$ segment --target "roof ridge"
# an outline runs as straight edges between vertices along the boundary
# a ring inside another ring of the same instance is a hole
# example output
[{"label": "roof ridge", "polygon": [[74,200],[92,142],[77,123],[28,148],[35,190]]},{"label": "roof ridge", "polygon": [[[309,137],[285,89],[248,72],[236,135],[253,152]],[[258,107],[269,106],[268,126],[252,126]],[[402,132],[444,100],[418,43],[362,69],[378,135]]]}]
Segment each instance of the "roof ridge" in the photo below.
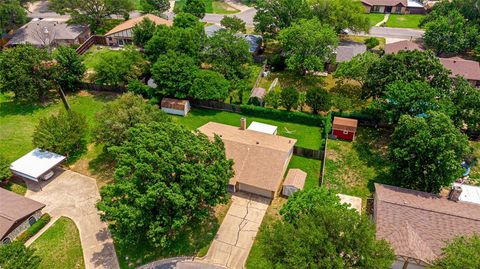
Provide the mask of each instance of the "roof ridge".
[{"label": "roof ridge", "polygon": [[8,220],[13,221],[15,220],[13,217],[0,212],[0,217],[2,217]]}]

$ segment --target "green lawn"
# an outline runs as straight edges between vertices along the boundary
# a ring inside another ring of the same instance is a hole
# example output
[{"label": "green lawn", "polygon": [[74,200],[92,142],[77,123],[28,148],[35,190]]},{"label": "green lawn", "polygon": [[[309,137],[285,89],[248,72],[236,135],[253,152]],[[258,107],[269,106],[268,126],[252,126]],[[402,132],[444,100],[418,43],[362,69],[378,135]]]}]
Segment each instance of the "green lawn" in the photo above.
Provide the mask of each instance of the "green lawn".
[{"label": "green lawn", "polygon": [[424,18],[424,15],[416,14],[408,14],[404,15],[396,14],[391,14],[386,24],[387,27],[405,28],[409,28],[420,29],[419,25],[420,21]]},{"label": "green lawn", "polygon": [[[64,109],[62,102],[57,100],[53,103],[46,105],[39,105],[27,103],[20,103],[15,101],[9,96],[0,94],[0,130],[0,152],[6,157],[8,161],[13,161],[33,149],[32,136],[35,128],[41,118],[58,112]],[[113,94],[100,93],[93,95],[85,91],[75,95],[71,95],[67,97],[73,110],[84,114],[87,118],[90,127],[93,127],[95,113],[102,109],[105,103],[115,98]]]},{"label": "green lawn", "polygon": [[20,195],[24,196],[26,192],[27,188],[24,182],[14,182],[10,181],[4,185],[3,182],[1,185],[0,183],[0,187],[1,187],[8,190]]},{"label": "green lawn", "polygon": [[359,127],[356,139],[353,142],[329,139],[327,147],[327,158],[325,166],[325,175],[323,180],[326,187],[334,189],[340,193],[361,197],[364,200],[372,195],[374,189],[373,182],[379,182],[388,183],[388,178],[389,162],[386,155],[389,135],[388,133],[370,128]]},{"label": "green lawn", "polygon": [[[226,3],[222,1],[209,0],[205,0],[206,12],[206,13],[225,14],[232,14],[240,12]],[[177,14],[185,4],[186,0],[178,0],[175,2],[175,6],[174,10]]]},{"label": "green lawn", "polygon": [[[205,124],[211,121],[235,126],[239,126],[241,116],[242,117],[247,117],[247,126],[253,121],[256,121],[277,126],[278,126],[277,134],[283,136],[293,138],[298,140],[296,145],[307,148],[316,149],[320,148],[321,138],[321,128],[319,127],[311,126],[300,124],[274,120],[244,115],[244,114],[206,109],[198,109],[196,108],[191,110],[189,114],[185,117],[176,116],[174,119],[188,128],[192,130],[196,129]],[[287,129],[290,133],[287,133]]]},{"label": "green lawn", "polygon": [[32,247],[36,249],[36,255],[42,258],[42,259],[39,269],[48,269],[61,268],[76,269],[85,268],[83,256],[83,253],[78,230],[74,222],[70,219],[65,217],[61,217],[46,231],[37,239],[33,242]]},{"label": "green lawn", "polygon": [[307,173],[307,178],[305,182],[304,189],[309,189],[319,186],[319,180],[320,170],[322,162],[319,160],[312,159],[294,155],[291,159],[286,173],[288,173],[288,169],[297,168],[302,170]]},{"label": "green lawn", "polygon": [[87,69],[93,69],[93,68],[99,61],[99,56],[103,54],[115,54],[119,52],[118,50],[113,50],[108,47],[104,46],[98,46],[94,45],[82,56],[83,60],[83,62],[85,65]]},{"label": "green lawn", "polygon": [[375,26],[377,23],[381,22],[384,18],[385,14],[381,13],[368,13],[364,15],[370,19],[370,24],[371,26]]}]

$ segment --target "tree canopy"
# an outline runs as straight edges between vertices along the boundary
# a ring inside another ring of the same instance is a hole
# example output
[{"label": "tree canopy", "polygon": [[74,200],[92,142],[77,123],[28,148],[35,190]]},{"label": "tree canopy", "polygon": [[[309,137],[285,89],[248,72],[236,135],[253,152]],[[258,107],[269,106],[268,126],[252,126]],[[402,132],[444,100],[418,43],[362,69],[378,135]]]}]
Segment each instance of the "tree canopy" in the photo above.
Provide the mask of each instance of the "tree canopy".
[{"label": "tree canopy", "polygon": [[475,234],[470,236],[460,236],[455,238],[450,242],[442,249],[443,253],[441,257],[434,261],[432,265],[427,268],[432,269],[440,269],[463,268],[480,268],[480,235]]},{"label": "tree canopy", "polygon": [[332,59],[333,55],[333,50],[338,46],[338,38],[332,28],[326,25],[322,25],[319,20],[315,19],[309,20],[302,20],[285,29],[281,30],[279,36],[284,52],[286,55],[286,64],[288,69],[296,71],[303,75],[304,75],[309,71],[323,71],[325,63]]},{"label": "tree canopy", "polygon": [[68,158],[75,156],[83,152],[86,148],[86,136],[88,127],[87,125],[85,116],[75,111],[68,111],[66,112],[62,110],[59,114],[43,118],[40,119],[39,123],[36,127],[33,136],[33,143],[36,147],[63,155],[64,155]]},{"label": "tree canopy", "polygon": [[368,32],[370,28],[370,21],[368,17],[364,15],[365,9],[361,2],[348,0],[310,0],[309,3],[311,7],[313,16],[317,17],[321,23],[332,26],[336,32],[338,32],[347,29],[357,32]]},{"label": "tree canopy", "polygon": [[21,241],[15,241],[5,245],[0,246],[0,267],[3,269],[16,269],[20,268],[25,269],[35,269],[39,268],[41,258],[35,255],[35,249],[25,246]]},{"label": "tree canopy", "polygon": [[368,80],[369,74],[369,70],[372,65],[381,60],[378,54],[366,51],[367,52],[354,56],[351,60],[340,63],[338,67],[333,74],[334,78],[355,80],[356,81],[363,85],[364,82]]},{"label": "tree canopy", "polygon": [[287,111],[289,111],[293,108],[297,107],[299,99],[299,93],[295,88],[291,87],[286,87],[281,89],[280,96],[282,105],[286,108]]},{"label": "tree canopy", "polygon": [[206,8],[205,1],[203,0],[186,0],[185,4],[182,9],[182,12],[189,13],[201,19],[202,18],[204,17],[206,12]]},{"label": "tree canopy", "polygon": [[413,117],[409,115],[402,115],[396,128],[392,136],[389,148],[389,153],[392,165],[392,174],[394,174],[398,185],[407,188],[427,192],[438,193],[442,187],[448,186],[456,180],[462,174],[460,165],[464,157],[469,151],[467,138],[456,128],[448,116],[440,112],[428,111],[424,117]]},{"label": "tree canopy", "polygon": [[314,114],[317,114],[319,110],[320,111],[328,111],[331,107],[331,98],[328,91],[326,89],[320,88],[312,88],[308,90],[307,90],[305,103],[312,109]]},{"label": "tree canopy", "polygon": [[220,22],[222,26],[231,31],[235,33],[241,32],[239,33],[245,33],[246,31],[246,23],[241,19],[237,17],[234,17],[224,16]]},{"label": "tree canopy", "polygon": [[170,1],[168,0],[141,0],[140,3],[143,12],[159,15],[169,10],[170,8]]},{"label": "tree canopy", "polygon": [[355,210],[348,208],[345,204],[341,204],[339,198],[330,190],[323,188],[314,188],[295,193],[281,210],[282,220],[276,221],[272,225],[262,229],[257,237],[261,245],[261,252],[270,263],[272,268],[390,268],[395,258],[393,251],[385,240],[377,241],[375,237],[375,227],[368,217],[359,215]]},{"label": "tree canopy", "polygon": [[144,47],[147,42],[151,39],[154,34],[156,27],[155,23],[149,19],[148,18],[144,18],[141,22],[135,25],[132,30],[133,38],[133,42],[136,46],[143,47]]},{"label": "tree canopy", "polygon": [[193,83],[188,93],[189,97],[201,100],[217,100],[221,101],[225,100],[228,96],[230,84],[220,73],[214,71],[201,69],[197,71],[194,78]]},{"label": "tree canopy", "polygon": [[10,169],[10,164],[4,156],[0,154],[0,182],[1,182],[8,179],[12,176],[12,173]]},{"label": "tree canopy", "polygon": [[172,123],[159,123],[153,122],[149,124],[139,124],[129,130],[127,138],[120,146],[111,149],[117,163],[114,178],[114,183],[107,185],[101,189],[101,201],[96,205],[102,213],[102,219],[110,224],[110,228],[115,237],[122,243],[149,243],[157,247],[165,247],[174,239],[184,227],[190,223],[205,219],[213,206],[227,201],[227,183],[233,175],[233,161],[227,160],[223,143],[218,136],[212,141],[202,133],[194,133],[179,125]]},{"label": "tree canopy", "polygon": [[14,30],[29,21],[28,19],[26,10],[21,4],[18,0],[4,0],[0,2],[0,34],[2,34]]},{"label": "tree canopy", "polygon": [[65,46],[60,46],[53,52],[53,57],[56,62],[56,74],[54,79],[64,91],[73,91],[78,90],[78,86],[85,74],[86,68],[82,61],[81,57],[76,53],[75,49]]},{"label": "tree canopy", "polygon": [[128,129],[140,123],[146,124],[150,122],[167,122],[171,120],[167,115],[156,106],[148,104],[142,97],[131,93],[126,93],[117,99],[105,105],[104,109],[100,111],[96,114],[96,124],[94,130],[94,135],[96,143],[101,143],[105,144],[105,150],[113,146],[120,146],[123,141],[127,139]]}]

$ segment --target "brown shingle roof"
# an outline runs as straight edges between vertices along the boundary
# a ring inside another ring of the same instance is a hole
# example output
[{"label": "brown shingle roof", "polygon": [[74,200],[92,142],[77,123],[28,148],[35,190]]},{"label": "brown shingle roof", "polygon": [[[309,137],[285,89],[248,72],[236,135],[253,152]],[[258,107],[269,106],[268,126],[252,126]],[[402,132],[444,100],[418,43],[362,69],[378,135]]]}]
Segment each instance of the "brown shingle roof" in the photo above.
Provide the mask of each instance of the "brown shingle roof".
[{"label": "brown shingle roof", "polygon": [[168,108],[180,110],[184,110],[185,106],[188,102],[188,100],[175,99],[171,98],[163,98],[161,101],[161,107],[164,108]]},{"label": "brown shingle roof", "polygon": [[393,43],[385,44],[384,49],[385,53],[388,54],[393,54],[403,50],[408,51],[412,51],[416,50],[423,51],[423,47],[419,44],[408,40],[405,40],[396,42]]},{"label": "brown shingle roof", "polygon": [[106,36],[119,32],[133,28],[135,25],[143,21],[144,18],[147,18],[154,22],[157,25],[165,25],[170,26],[173,24],[172,21],[167,20],[151,14],[147,14],[133,19],[128,20],[118,25],[105,34],[105,36]]},{"label": "brown shingle roof", "polygon": [[406,7],[407,5],[407,0],[362,0],[361,2],[366,5],[373,6],[393,6],[402,5]]},{"label": "brown shingle roof", "polygon": [[475,61],[467,60],[457,57],[453,57],[451,58],[440,58],[441,63],[443,64],[445,68],[450,70],[452,72],[451,77],[454,77],[458,75],[463,77],[468,80],[480,80],[480,64]]},{"label": "brown shingle roof", "polygon": [[333,124],[333,129],[342,130],[347,130],[353,132],[355,132],[357,128],[358,122],[358,120],[354,119],[339,117],[334,117]]},{"label": "brown shingle roof", "polygon": [[0,188],[0,240],[4,238],[10,231],[14,229],[20,220],[22,220],[31,215],[35,212],[46,206],[41,203],[35,201],[24,197],[7,190]]},{"label": "brown shingle roof", "polygon": [[460,235],[468,235],[480,232],[480,206],[478,205],[451,201],[432,194],[391,186],[379,184],[375,184],[375,221],[377,229],[377,237],[388,240],[393,248],[396,255],[418,259],[428,263],[440,255],[442,246],[453,238]]},{"label": "brown shingle roof", "polygon": [[276,192],[281,183],[283,177],[285,162],[296,141],[295,139],[248,130],[242,130],[238,127],[212,122],[210,122],[197,129],[212,138],[216,134],[220,136],[225,145],[226,153],[227,158],[234,160],[234,166],[235,176],[230,180],[230,184],[243,183],[266,190]]},{"label": "brown shingle roof", "polygon": [[307,175],[307,173],[299,169],[289,169],[283,185],[293,186],[299,189],[303,189]]}]

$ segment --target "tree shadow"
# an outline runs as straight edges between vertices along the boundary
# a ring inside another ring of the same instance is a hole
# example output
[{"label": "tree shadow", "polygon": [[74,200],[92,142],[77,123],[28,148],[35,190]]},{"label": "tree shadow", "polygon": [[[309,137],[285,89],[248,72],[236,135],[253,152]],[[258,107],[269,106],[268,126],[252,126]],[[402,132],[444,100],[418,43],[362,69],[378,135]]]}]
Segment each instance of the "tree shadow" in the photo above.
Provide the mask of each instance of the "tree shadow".
[{"label": "tree shadow", "polygon": [[0,103],[0,116],[5,116],[26,115],[31,114],[39,110],[45,109],[53,105],[53,103],[51,102],[44,104],[32,104],[31,102],[21,101],[17,101],[12,98],[9,98],[9,100],[1,102]]}]

